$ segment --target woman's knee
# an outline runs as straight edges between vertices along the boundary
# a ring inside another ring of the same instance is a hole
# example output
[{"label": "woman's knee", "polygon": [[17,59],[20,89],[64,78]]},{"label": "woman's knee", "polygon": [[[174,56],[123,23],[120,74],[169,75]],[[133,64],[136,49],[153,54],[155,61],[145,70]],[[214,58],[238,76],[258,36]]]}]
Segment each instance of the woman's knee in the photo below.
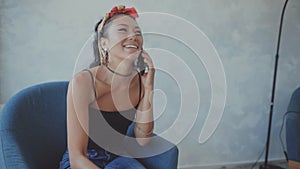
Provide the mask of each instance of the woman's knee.
[{"label": "woman's knee", "polygon": [[146,169],[140,162],[133,158],[125,157],[118,157],[105,166],[105,169],[125,169],[123,168],[130,169]]}]

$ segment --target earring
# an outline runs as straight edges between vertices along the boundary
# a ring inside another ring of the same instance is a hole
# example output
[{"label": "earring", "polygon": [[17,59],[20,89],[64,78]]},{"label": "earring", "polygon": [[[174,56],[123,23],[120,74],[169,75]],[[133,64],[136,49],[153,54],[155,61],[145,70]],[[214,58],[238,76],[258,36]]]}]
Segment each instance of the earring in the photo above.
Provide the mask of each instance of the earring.
[{"label": "earring", "polygon": [[109,61],[108,60],[108,50],[106,48],[102,48],[102,51],[101,54],[102,52],[101,57],[101,64],[106,65],[107,65]]}]

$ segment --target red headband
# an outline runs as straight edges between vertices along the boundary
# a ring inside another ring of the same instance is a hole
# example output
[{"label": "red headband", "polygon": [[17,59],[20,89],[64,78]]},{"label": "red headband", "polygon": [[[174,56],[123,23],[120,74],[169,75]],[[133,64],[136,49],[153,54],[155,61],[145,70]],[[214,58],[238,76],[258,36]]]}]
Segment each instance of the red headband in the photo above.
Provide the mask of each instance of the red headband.
[{"label": "red headband", "polygon": [[101,31],[106,21],[114,15],[117,14],[127,14],[133,17],[133,18],[137,18],[138,16],[138,14],[134,7],[130,8],[126,8],[124,5],[121,5],[113,7],[111,11],[105,15],[98,27],[98,32],[102,32]]},{"label": "red headband", "polygon": [[125,8],[125,6],[123,5],[119,5],[121,6],[116,6],[110,11],[109,16],[110,17],[111,17],[115,14],[119,14],[121,13],[128,14],[134,18],[137,18],[138,16],[138,14],[134,7],[130,8]]}]

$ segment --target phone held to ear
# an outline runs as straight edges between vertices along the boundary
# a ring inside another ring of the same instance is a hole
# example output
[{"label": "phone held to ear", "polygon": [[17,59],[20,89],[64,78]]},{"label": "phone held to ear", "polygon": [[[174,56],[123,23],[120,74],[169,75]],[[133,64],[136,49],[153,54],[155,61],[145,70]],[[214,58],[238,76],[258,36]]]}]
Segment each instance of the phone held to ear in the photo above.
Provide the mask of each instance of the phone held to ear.
[{"label": "phone held to ear", "polygon": [[143,49],[141,49],[141,51],[136,61],[135,62],[135,67],[138,72],[139,72],[143,77],[144,73],[148,72],[148,65],[144,62],[144,58],[142,56]]}]

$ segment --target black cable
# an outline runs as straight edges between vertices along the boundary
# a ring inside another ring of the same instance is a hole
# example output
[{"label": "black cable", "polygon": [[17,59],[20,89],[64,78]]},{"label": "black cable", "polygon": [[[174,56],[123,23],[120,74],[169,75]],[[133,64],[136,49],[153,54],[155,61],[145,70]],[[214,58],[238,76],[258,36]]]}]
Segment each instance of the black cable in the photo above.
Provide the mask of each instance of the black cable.
[{"label": "black cable", "polygon": [[[288,158],[285,146],[284,145],[282,138],[282,131],[284,126],[284,122],[287,114],[291,113],[294,111],[290,111],[286,112],[283,116],[283,118],[280,130],[279,137],[281,143],[282,149],[284,153],[286,159],[288,162]],[[250,168],[251,169],[252,169],[256,166],[258,162],[261,158],[264,152],[266,147],[264,147],[264,148],[260,154],[258,158],[255,162],[255,164],[254,162]]]},{"label": "black cable", "polygon": [[280,130],[279,137],[281,143],[281,147],[285,156],[287,162],[288,160],[288,156],[286,148],[283,142],[282,135],[283,128],[285,123],[284,124],[286,116],[287,115],[290,113],[297,113],[294,111],[289,111],[287,112],[283,115],[283,117],[282,122]]},{"label": "black cable", "polygon": [[250,169],[252,169],[256,166],[258,162],[261,158],[266,148],[265,146],[264,148],[260,154],[258,158],[255,162],[251,167]]},{"label": "black cable", "polygon": [[282,122],[279,134],[279,138],[281,143],[281,147],[286,159],[286,161],[288,161],[288,157],[286,151],[286,149],[283,142],[282,135],[282,131],[283,129],[286,116],[289,112],[287,112],[283,115]]},{"label": "black cable", "polygon": [[[282,139],[282,133],[284,125],[284,122],[287,114],[292,113],[296,113],[293,111],[290,111],[286,112],[283,116],[283,118],[280,130],[279,137],[281,144],[283,152],[287,161],[288,161],[288,157],[287,152]],[[264,148],[260,154],[257,160],[253,164],[250,168],[251,169],[252,169],[256,166],[258,162],[261,158],[264,152],[266,147],[264,147]]]}]

